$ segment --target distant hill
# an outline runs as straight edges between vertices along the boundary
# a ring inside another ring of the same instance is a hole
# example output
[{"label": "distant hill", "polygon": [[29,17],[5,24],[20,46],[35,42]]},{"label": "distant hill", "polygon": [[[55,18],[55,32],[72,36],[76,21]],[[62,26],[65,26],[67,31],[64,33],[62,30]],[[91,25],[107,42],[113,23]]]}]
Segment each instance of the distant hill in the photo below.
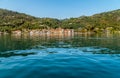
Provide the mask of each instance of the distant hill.
[{"label": "distant hill", "polygon": [[94,32],[101,31],[106,29],[110,29],[114,31],[115,30],[119,30],[120,32],[120,10],[113,10],[115,11],[103,12],[105,13],[96,14],[92,16],[82,16],[78,18],[72,18],[63,20],[63,23],[64,27],[77,28],[82,28],[87,30],[88,32],[88,30],[91,31],[96,31]]},{"label": "distant hill", "polygon": [[22,13],[20,13],[4,9],[0,9],[0,31],[4,32],[2,31],[9,31],[7,32],[14,30],[30,29],[40,29],[47,28],[51,27],[56,28],[59,23],[59,20],[50,18],[39,18],[32,16]]},{"label": "distant hill", "polygon": [[14,12],[9,10],[1,9],[0,10],[0,31],[4,32],[5,31],[9,32],[13,30],[31,29],[42,29],[57,28],[62,27],[60,28],[69,29],[74,29],[78,30],[79,29],[81,31],[89,31],[100,32],[104,30],[108,30],[109,29],[111,31],[120,31],[120,9],[112,11],[106,12],[101,13],[93,15],[94,16],[82,16],[77,18],[73,18],[61,20],[50,18],[39,18],[32,16],[22,13]]}]

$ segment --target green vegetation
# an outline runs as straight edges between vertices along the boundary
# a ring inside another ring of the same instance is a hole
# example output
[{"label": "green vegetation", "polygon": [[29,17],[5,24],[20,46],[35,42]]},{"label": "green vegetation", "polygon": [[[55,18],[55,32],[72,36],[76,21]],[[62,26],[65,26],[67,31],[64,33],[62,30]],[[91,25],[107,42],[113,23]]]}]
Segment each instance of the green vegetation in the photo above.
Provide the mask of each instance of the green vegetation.
[{"label": "green vegetation", "polygon": [[83,32],[89,31],[98,32],[109,31],[112,32],[116,31],[120,31],[120,10],[116,10],[108,12],[100,13],[101,14],[96,14],[92,16],[82,16],[77,18],[73,18],[61,20],[50,18],[39,18],[28,15],[21,13],[11,11],[3,9],[0,9],[0,31],[3,32],[10,32],[14,30],[32,29],[48,29],[52,28],[53,29],[60,28],[69,29],[73,29]]}]

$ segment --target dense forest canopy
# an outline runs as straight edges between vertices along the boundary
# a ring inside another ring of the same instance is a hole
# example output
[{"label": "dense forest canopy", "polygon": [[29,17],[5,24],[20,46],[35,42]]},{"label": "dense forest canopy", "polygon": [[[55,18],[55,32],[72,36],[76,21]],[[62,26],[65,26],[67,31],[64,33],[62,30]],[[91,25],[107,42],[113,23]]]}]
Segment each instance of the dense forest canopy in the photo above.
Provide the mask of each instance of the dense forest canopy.
[{"label": "dense forest canopy", "polygon": [[50,28],[54,29],[59,28],[70,29],[74,29],[82,31],[92,31],[97,32],[102,31],[108,29],[112,31],[120,31],[120,9],[112,11],[102,13],[93,15],[94,16],[83,16],[76,18],[65,19],[61,20],[52,18],[39,18],[32,16],[22,13],[15,12],[8,10],[4,9],[0,9],[0,31],[3,32],[9,32],[14,30],[31,29],[50,29]]}]

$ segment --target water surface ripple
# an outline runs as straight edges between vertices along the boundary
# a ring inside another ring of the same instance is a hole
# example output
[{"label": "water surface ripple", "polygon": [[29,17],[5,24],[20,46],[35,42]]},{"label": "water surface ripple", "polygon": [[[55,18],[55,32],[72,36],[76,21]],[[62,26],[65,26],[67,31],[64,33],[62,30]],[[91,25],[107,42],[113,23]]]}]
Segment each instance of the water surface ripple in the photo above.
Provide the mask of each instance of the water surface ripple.
[{"label": "water surface ripple", "polygon": [[17,37],[9,35],[5,35],[7,36],[1,36],[0,39],[0,78],[119,78],[120,76],[119,71],[120,73],[120,44],[117,42],[120,42],[119,36],[112,37],[115,35],[108,37],[110,36],[92,35],[88,36],[82,35],[78,35],[63,37],[28,37],[23,37],[25,36]]}]

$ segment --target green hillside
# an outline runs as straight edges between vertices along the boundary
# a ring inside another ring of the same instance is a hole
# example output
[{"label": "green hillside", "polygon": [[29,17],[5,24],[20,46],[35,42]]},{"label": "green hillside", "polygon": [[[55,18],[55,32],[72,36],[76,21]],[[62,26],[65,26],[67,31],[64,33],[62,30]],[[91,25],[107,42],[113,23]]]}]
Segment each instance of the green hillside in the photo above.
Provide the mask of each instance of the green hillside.
[{"label": "green hillside", "polygon": [[10,11],[11,10],[0,9],[0,31],[3,31],[1,32],[5,31],[9,32],[13,30],[17,30],[28,29],[37,29],[50,28],[50,27],[54,28],[58,27],[56,26],[59,25],[59,20],[50,18],[39,18],[24,14],[25,13],[21,13]]},{"label": "green hillside", "polygon": [[72,18],[63,20],[63,25],[62,23],[63,27],[75,28],[74,29],[76,28],[77,30],[78,28],[81,29],[86,29],[88,31],[93,31],[97,32],[109,29],[112,31],[116,31],[114,30],[120,31],[120,10],[113,10],[115,11],[103,12],[105,13],[96,14],[92,16],[82,16],[78,18]]},{"label": "green hillside", "polygon": [[65,19],[61,20],[50,18],[39,18],[32,16],[22,13],[14,12],[9,10],[1,9],[0,10],[0,31],[5,32],[3,31],[7,32],[11,32],[13,30],[31,29],[43,29],[58,28],[60,27],[66,29],[74,29],[82,31],[87,31],[100,32],[105,30],[116,31],[120,31],[120,10],[116,10],[102,13],[93,15],[94,16],[83,16],[76,18]]}]

